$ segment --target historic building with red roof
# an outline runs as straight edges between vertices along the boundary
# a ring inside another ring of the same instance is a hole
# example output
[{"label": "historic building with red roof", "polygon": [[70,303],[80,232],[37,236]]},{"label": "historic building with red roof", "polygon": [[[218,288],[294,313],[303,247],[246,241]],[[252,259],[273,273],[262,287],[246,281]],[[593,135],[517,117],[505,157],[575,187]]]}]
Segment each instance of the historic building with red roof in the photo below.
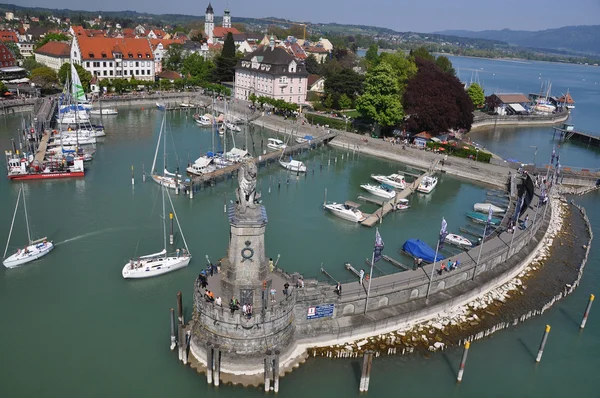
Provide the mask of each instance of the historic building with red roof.
[{"label": "historic building with red roof", "polygon": [[40,47],[33,52],[36,61],[39,63],[49,67],[58,72],[61,66],[65,63],[70,62],[71,45],[67,43],[55,41],[49,41],[49,42]]}]

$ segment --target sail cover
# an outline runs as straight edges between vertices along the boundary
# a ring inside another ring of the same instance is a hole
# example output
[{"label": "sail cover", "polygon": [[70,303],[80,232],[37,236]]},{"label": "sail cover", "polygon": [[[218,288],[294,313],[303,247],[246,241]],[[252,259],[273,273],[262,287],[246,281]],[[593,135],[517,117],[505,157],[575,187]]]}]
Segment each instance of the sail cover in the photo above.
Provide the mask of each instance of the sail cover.
[{"label": "sail cover", "polygon": [[[418,239],[408,239],[403,245],[403,250],[409,254],[414,257],[423,259],[426,262],[433,263],[435,255],[435,251],[425,243]],[[435,261],[441,261],[445,257],[438,253],[437,259]]]}]

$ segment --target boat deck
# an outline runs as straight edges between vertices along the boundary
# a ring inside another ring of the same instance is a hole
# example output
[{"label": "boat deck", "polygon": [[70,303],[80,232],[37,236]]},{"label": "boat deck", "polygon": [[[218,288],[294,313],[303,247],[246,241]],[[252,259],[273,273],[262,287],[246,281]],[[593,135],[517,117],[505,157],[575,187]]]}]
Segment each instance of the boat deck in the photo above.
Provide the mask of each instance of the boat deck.
[{"label": "boat deck", "polygon": [[50,138],[50,134],[46,131],[42,136],[42,137],[39,144],[38,150],[35,156],[35,160],[40,163],[42,163],[46,155],[48,144]]}]

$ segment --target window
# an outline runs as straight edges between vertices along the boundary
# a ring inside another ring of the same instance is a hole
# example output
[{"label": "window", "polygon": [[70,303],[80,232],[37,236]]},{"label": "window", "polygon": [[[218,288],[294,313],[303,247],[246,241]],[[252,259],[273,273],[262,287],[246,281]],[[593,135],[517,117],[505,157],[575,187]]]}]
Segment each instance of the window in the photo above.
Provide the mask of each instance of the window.
[{"label": "window", "polygon": [[141,71],[141,75],[145,75],[145,70],[142,69]]},{"label": "window", "polygon": [[124,76],[127,76],[128,72],[127,70],[124,70],[123,73]]},{"label": "window", "polygon": [[293,87],[290,87],[290,94],[294,93],[293,92]]},{"label": "window", "polygon": [[282,86],[281,90],[281,94],[285,93],[284,92],[284,88]]},{"label": "window", "polygon": [[86,62],[86,67],[88,67],[89,68],[90,66],[90,62],[88,62],[90,61]]},{"label": "window", "polygon": [[135,73],[136,76],[139,75],[139,70],[136,70]]},{"label": "window", "polygon": [[103,76],[107,76],[107,72],[105,69],[103,72]]},{"label": "window", "polygon": [[298,92],[301,93],[302,93],[302,87],[301,85],[298,89]]},{"label": "window", "polygon": [[135,64],[136,67],[139,67],[139,61],[136,61]]},{"label": "window", "polygon": [[151,75],[151,71],[149,70],[147,70],[147,75]]},{"label": "window", "polygon": [[109,73],[110,76],[113,76],[113,70],[110,70]]},{"label": "window", "polygon": [[301,101],[301,97],[299,95],[298,99],[298,103],[302,102]]},{"label": "window", "polygon": [[105,66],[106,68],[107,64],[104,60],[103,65],[104,68]]},{"label": "window", "polygon": [[108,63],[109,67],[113,67],[113,62],[110,62]]}]

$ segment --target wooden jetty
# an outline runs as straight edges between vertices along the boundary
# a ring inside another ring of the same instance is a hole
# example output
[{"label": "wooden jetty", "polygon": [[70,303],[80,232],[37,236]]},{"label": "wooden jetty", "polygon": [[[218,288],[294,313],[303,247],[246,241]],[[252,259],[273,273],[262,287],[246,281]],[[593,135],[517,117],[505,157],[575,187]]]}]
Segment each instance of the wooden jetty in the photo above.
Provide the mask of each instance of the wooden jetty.
[{"label": "wooden jetty", "polygon": [[413,268],[403,264],[393,258],[390,257],[386,255],[383,255],[382,258],[386,261],[387,261],[403,270],[412,270]]},{"label": "wooden jetty", "polygon": [[45,132],[42,136],[42,137],[39,143],[38,149],[35,156],[35,159],[38,163],[42,164],[45,157],[48,145],[49,140],[51,135],[49,132]]},{"label": "wooden jetty", "polygon": [[[374,263],[373,266],[373,268],[380,272],[381,275],[387,275],[387,273],[383,271],[383,270],[378,267],[376,263]],[[366,265],[369,267],[371,266],[371,259],[370,261],[367,257],[365,260]]]},{"label": "wooden jetty", "polygon": [[565,140],[572,140],[581,142],[585,144],[596,146],[600,146],[600,135],[587,132],[579,131],[575,130],[573,125],[565,123],[560,127],[553,127],[554,131],[553,138],[557,131],[561,133],[561,137]]}]

